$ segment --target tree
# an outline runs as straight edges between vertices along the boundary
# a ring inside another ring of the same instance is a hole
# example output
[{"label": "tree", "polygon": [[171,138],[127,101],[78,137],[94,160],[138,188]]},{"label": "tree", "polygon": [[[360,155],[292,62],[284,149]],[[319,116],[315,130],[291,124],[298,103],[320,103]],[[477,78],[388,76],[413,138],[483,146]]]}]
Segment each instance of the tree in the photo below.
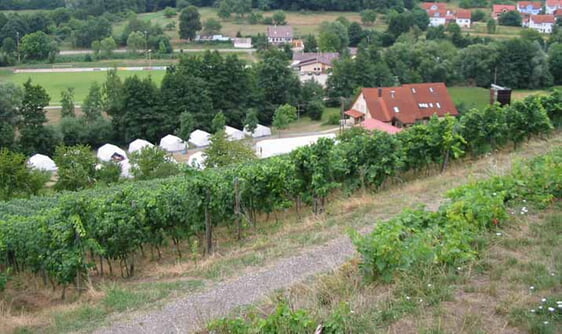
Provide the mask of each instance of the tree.
[{"label": "tree", "polygon": [[285,25],[286,23],[286,15],[284,11],[275,11],[272,16],[272,17],[274,24],[281,25]]},{"label": "tree", "polygon": [[226,0],[231,2],[231,7],[233,12],[237,14],[238,16],[242,17],[247,13],[251,11],[252,5],[252,0]]},{"label": "tree", "polygon": [[213,18],[210,18],[205,21],[203,26],[203,30],[205,34],[210,35],[218,34],[222,28],[222,27],[221,23],[217,20]]},{"label": "tree", "polygon": [[554,79],[554,84],[562,84],[562,44],[556,43],[549,47],[548,58],[550,70]]},{"label": "tree", "polygon": [[517,11],[509,11],[507,12],[501,13],[498,19],[498,23],[501,25],[508,26],[515,26],[520,27],[522,22],[522,18],[520,13]]},{"label": "tree", "polygon": [[182,112],[179,117],[180,121],[180,126],[178,130],[177,128],[176,134],[181,138],[187,142],[190,138],[191,134],[195,128],[195,120],[192,113],[186,112]]},{"label": "tree", "polygon": [[281,134],[281,130],[287,128],[291,122],[295,121],[297,118],[296,108],[290,105],[286,104],[277,108],[274,114],[273,119],[272,125],[279,130],[279,135]]},{"label": "tree", "polygon": [[21,41],[19,50],[26,59],[44,60],[45,59],[54,57],[58,51],[58,49],[55,42],[50,39],[48,35],[41,31],[31,33],[24,36]]},{"label": "tree", "polygon": [[140,180],[145,180],[158,178],[162,178],[178,174],[179,170],[178,164],[169,158],[167,152],[160,148],[155,146],[156,147],[146,147],[139,151],[132,153],[130,157],[131,168],[131,172],[135,179]]},{"label": "tree", "polygon": [[346,27],[342,23],[338,22],[326,23],[327,22],[321,24],[321,31],[319,37],[319,47],[322,52],[342,52],[344,48],[348,47],[349,41],[348,32]]},{"label": "tree", "polygon": [[214,133],[221,132],[219,131],[224,131],[224,129],[226,125],[226,119],[223,113],[221,112],[220,112],[216,114],[212,121],[212,129]]},{"label": "tree", "polygon": [[486,14],[483,10],[479,9],[477,9],[473,11],[472,12],[471,18],[473,22],[483,21],[486,16]]},{"label": "tree", "polygon": [[38,127],[43,125],[47,120],[44,109],[49,103],[50,99],[45,89],[39,85],[33,85],[31,79],[29,79],[24,83],[24,87],[22,105],[20,111],[22,118],[21,127]]},{"label": "tree", "polygon": [[127,45],[128,49],[131,53],[135,53],[139,50],[144,50],[147,44],[147,41],[144,33],[139,31],[135,31],[130,33],[127,39]]},{"label": "tree", "polygon": [[230,17],[232,13],[232,6],[229,0],[223,0],[221,1],[220,1],[218,10],[217,15],[220,18],[224,20],[230,18]]},{"label": "tree", "polygon": [[62,106],[61,111],[61,115],[63,118],[68,117],[75,117],[74,93],[74,88],[69,88],[61,92],[61,104]]},{"label": "tree", "polygon": [[9,148],[13,146],[15,138],[15,129],[20,120],[20,112],[23,96],[23,92],[21,88],[12,83],[0,83],[0,148],[5,147]]},{"label": "tree", "polygon": [[170,7],[166,7],[164,11],[164,13],[165,17],[170,18],[171,18],[177,15],[177,13],[176,9]]},{"label": "tree", "polygon": [[179,20],[179,32],[180,38],[190,40],[194,39],[196,35],[197,31],[202,29],[200,18],[200,14],[195,6],[189,6],[181,12]]},{"label": "tree", "polygon": [[349,46],[355,47],[359,46],[358,45],[361,41],[363,37],[363,30],[358,22],[354,22],[350,24],[348,28],[348,32]]},{"label": "tree", "polygon": [[100,49],[102,57],[108,58],[111,57],[112,52],[117,48],[117,45],[112,36],[105,38],[100,41]]},{"label": "tree", "polygon": [[83,113],[85,118],[87,122],[92,122],[102,117],[103,105],[102,97],[101,93],[101,89],[97,82],[93,82],[91,86],[88,94],[83,103],[82,108]]},{"label": "tree", "polygon": [[361,22],[365,25],[372,25],[375,23],[377,16],[377,14],[375,10],[369,9],[365,9],[367,10],[363,10],[360,12]]},{"label": "tree", "polygon": [[246,115],[246,117],[244,123],[244,129],[253,134],[258,125],[258,120],[257,111],[254,109],[249,109]]},{"label": "tree", "polygon": [[45,173],[28,168],[26,164],[26,158],[23,154],[12,152],[5,148],[0,148],[0,200],[5,201],[17,197],[26,197],[30,195],[36,195],[43,187],[50,177],[48,173]]},{"label": "tree", "polygon": [[495,34],[496,32],[496,20],[495,20],[491,18],[487,22],[487,33],[490,34]]},{"label": "tree", "polygon": [[318,44],[315,35],[311,34],[307,34],[304,41],[304,52],[317,52],[318,50]]},{"label": "tree", "polygon": [[80,189],[87,188],[95,183],[95,168],[97,161],[96,157],[92,153],[90,147],[81,145],[75,146],[66,146],[62,145],[57,147],[53,158],[58,168],[58,180],[55,186],[56,189],[61,190],[70,190],[74,191]]},{"label": "tree", "polygon": [[459,73],[470,85],[474,84],[481,87],[487,87],[492,83],[494,78],[495,68],[499,58],[497,46],[490,44],[474,44],[460,50],[459,51],[456,62]]},{"label": "tree", "polygon": [[242,163],[256,159],[256,156],[252,148],[243,141],[229,141],[224,130],[220,130],[211,136],[210,141],[211,142],[209,146],[205,151],[204,155],[205,159],[205,166],[210,167],[222,167],[237,163]]}]

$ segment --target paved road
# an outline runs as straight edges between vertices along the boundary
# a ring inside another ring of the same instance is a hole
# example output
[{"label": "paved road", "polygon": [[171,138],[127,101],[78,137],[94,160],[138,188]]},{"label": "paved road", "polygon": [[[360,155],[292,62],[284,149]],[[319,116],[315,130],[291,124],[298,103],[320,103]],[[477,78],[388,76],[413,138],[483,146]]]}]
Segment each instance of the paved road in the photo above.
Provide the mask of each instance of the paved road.
[{"label": "paved road", "polygon": [[[189,49],[174,49],[174,52],[177,53],[183,52],[184,53],[189,53],[202,52],[208,50],[212,51],[227,52],[239,52],[252,53],[256,51],[256,48],[246,49],[231,48],[225,49]],[[89,49],[82,50],[66,50],[58,52],[61,55],[77,55],[94,54],[93,50]],[[115,53],[125,53],[129,51],[126,49],[118,49],[113,51]]]}]

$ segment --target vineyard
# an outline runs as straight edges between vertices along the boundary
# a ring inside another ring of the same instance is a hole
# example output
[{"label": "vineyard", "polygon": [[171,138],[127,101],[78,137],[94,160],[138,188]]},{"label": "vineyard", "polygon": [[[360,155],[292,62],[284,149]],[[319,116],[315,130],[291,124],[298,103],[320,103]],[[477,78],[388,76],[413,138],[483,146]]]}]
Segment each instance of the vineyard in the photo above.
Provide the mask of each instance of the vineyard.
[{"label": "vineyard", "polygon": [[[481,110],[471,110],[459,118],[429,119],[427,123],[414,126],[394,136],[383,133],[369,133],[356,129],[345,132],[337,140],[323,139],[313,145],[299,149],[288,155],[226,168],[192,171],[178,177],[61,194],[54,197],[42,197],[0,203],[0,289],[9,283],[10,275],[26,272],[32,273],[43,279],[44,284],[61,287],[64,298],[67,286],[74,284],[79,292],[92,275],[132,277],[135,272],[136,258],[149,252],[159,254],[163,247],[173,245],[179,259],[195,245],[202,245],[206,255],[213,252],[213,229],[217,226],[228,226],[234,238],[241,239],[244,229],[255,224],[260,216],[273,216],[280,210],[294,207],[300,216],[308,207],[316,214],[322,213],[330,195],[337,191],[351,193],[359,189],[375,190],[390,179],[409,171],[419,171],[437,167],[445,170],[451,161],[467,155],[476,156],[510,144],[515,146],[533,136],[547,135],[560,122],[562,111],[562,93],[557,91],[548,96],[532,97],[508,107],[491,106]],[[504,219],[502,207],[510,197],[506,194],[491,198],[475,191],[451,195],[454,203],[436,214],[412,212],[388,224],[389,231],[383,236],[396,247],[420,247],[415,257],[411,251],[384,253],[366,246],[360,247],[382,259],[371,263],[366,256],[363,268],[370,276],[391,279],[393,271],[424,259],[435,258],[444,263],[455,263],[461,260],[470,260],[476,251],[471,248],[475,236],[492,221]],[[430,253],[428,246],[450,234],[439,254]],[[468,216],[474,216],[469,225],[475,225],[466,231],[459,228]],[[472,203],[481,203],[483,211],[473,212]],[[417,220],[415,224],[406,228],[406,221]],[[370,244],[357,237],[358,245]]]},{"label": "vineyard", "polygon": [[[550,153],[536,158],[525,164],[516,165],[510,174],[468,184],[449,191],[447,195],[448,201],[435,212],[422,209],[405,211],[395,218],[378,223],[373,233],[363,236],[356,232],[352,233],[352,238],[361,257],[359,268],[366,283],[379,281],[390,282],[400,274],[418,276],[427,268],[440,268],[441,272],[454,276],[464,275],[461,271],[477,259],[486,246],[487,234],[501,235],[500,231],[517,222],[517,216],[525,215],[529,208],[544,209],[562,197],[562,149],[558,148]],[[250,312],[245,318],[226,318],[213,321],[209,325],[209,330],[218,333],[299,333],[312,332],[321,328],[323,334],[356,332],[350,319],[359,318],[362,314],[354,314],[348,303],[342,303],[329,314],[321,319],[314,316],[314,310],[296,309],[289,306],[285,300],[278,304],[273,312],[264,318]],[[550,333],[552,328],[560,328],[559,316],[562,312],[551,307],[541,313],[542,307],[557,306],[551,301],[552,305],[540,306],[536,316],[541,319],[538,332]],[[415,304],[423,301],[407,296],[405,302],[408,309],[399,311],[403,313],[413,312]],[[426,293],[434,299],[426,302],[428,306],[437,304],[443,296],[432,296],[431,292]],[[379,319],[372,322],[379,326],[397,319],[385,319],[384,314]],[[428,284],[424,289],[431,290],[433,284]],[[546,326],[550,322],[541,320],[551,320],[554,327]]]}]

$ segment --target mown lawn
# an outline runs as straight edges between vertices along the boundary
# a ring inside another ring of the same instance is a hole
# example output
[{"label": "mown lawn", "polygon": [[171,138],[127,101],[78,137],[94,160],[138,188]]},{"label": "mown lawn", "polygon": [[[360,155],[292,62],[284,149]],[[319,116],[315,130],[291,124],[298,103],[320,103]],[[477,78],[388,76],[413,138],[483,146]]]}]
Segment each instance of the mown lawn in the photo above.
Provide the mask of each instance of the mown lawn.
[{"label": "mown lawn", "polygon": [[[101,86],[105,80],[107,73],[102,71],[96,72],[66,73],[20,73],[16,74],[5,71],[0,73],[0,81],[7,81],[19,84],[23,84],[30,78],[34,84],[38,84],[45,88],[51,98],[50,105],[60,105],[60,100],[61,92],[69,88],[74,88],[75,100],[77,104],[81,103],[87,95],[90,87],[94,82],[98,82]],[[123,79],[135,75],[141,78],[151,77],[159,85],[164,76],[165,71],[118,71],[118,75]]]}]

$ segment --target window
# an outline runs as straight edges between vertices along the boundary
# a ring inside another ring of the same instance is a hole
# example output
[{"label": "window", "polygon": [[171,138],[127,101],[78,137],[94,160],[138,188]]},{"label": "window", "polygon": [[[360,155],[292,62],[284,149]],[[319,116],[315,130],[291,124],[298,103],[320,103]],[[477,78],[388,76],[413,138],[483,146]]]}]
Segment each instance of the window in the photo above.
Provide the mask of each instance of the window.
[{"label": "window", "polygon": [[437,108],[439,108],[440,110],[441,107],[439,102],[436,103]]},{"label": "window", "polygon": [[416,94],[414,93],[416,93],[416,89],[415,88],[411,88],[412,93]]},{"label": "window", "polygon": [[429,90],[432,94],[434,91],[433,87],[430,87]]},{"label": "window", "polygon": [[399,113],[399,108],[396,106],[393,107],[394,112]]}]

